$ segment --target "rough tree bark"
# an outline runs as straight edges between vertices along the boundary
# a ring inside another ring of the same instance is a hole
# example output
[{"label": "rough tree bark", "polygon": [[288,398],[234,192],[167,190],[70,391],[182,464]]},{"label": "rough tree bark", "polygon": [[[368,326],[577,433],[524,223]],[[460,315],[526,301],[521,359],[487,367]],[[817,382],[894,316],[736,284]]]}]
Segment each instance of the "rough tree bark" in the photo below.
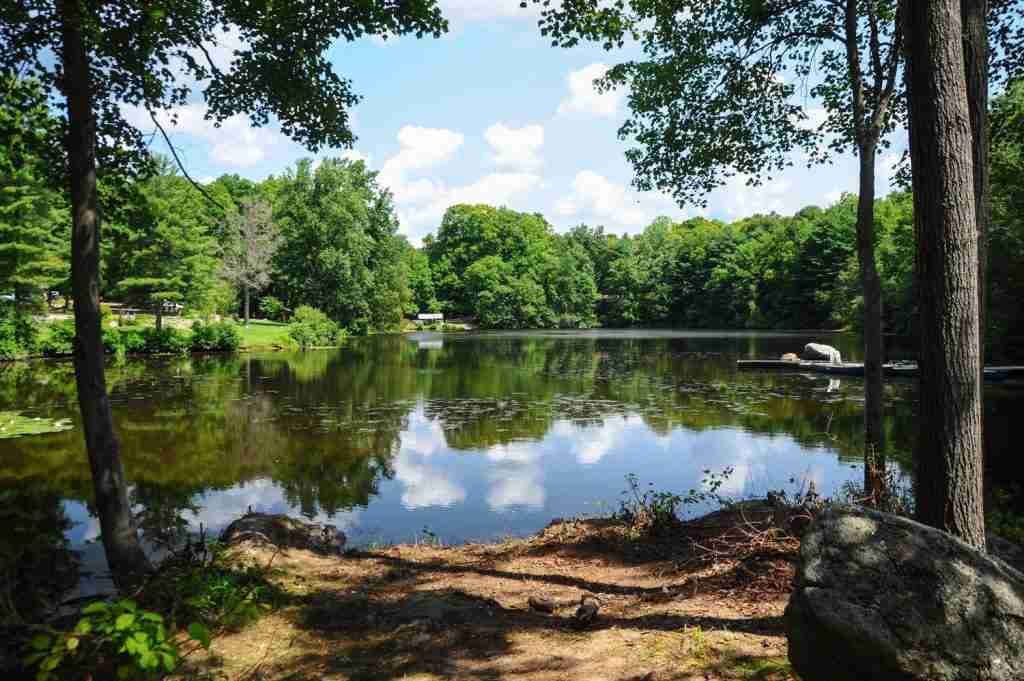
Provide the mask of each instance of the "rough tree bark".
[{"label": "rough tree bark", "polygon": [[65,142],[69,165],[73,219],[71,264],[76,334],[74,356],[77,391],[103,542],[108,563],[117,584],[129,584],[139,575],[150,569],[150,564],[142,549],[132,520],[118,441],[114,431],[104,372],[99,301],[99,253],[100,225],[96,181],[96,135],[90,80],[90,66],[85,46],[78,0],[61,0],[63,81],[62,88],[68,104],[68,135]]},{"label": "rough tree bark", "polygon": [[[961,0],[961,14],[963,37],[966,83],[971,123],[974,165],[974,189],[978,250],[979,336],[982,375],[979,386],[982,397],[982,428],[984,434],[984,367],[986,344],[987,293],[987,272],[988,262],[987,231],[990,214],[989,161],[989,146],[990,142],[988,110],[989,86],[989,49],[987,24],[989,9],[989,0]],[[983,480],[986,504],[990,503],[992,493],[991,486],[992,476],[986,473],[987,460],[983,468]]]},{"label": "rough tree bark", "polygon": [[981,373],[978,274],[978,235],[975,209],[972,134],[964,64],[960,0],[903,1],[904,34],[908,45],[906,68],[917,253],[916,273],[920,302],[920,337],[919,434],[916,455],[916,511],[919,521],[946,530],[981,550],[985,547],[982,487]]},{"label": "rough tree bark", "polygon": [[961,9],[966,86],[971,126],[974,164],[973,171],[978,255],[979,311],[980,345],[984,359],[987,298],[987,232],[990,210],[988,155],[989,157],[989,127],[988,110],[989,88],[989,51],[987,25],[989,6],[988,0],[961,0]]}]

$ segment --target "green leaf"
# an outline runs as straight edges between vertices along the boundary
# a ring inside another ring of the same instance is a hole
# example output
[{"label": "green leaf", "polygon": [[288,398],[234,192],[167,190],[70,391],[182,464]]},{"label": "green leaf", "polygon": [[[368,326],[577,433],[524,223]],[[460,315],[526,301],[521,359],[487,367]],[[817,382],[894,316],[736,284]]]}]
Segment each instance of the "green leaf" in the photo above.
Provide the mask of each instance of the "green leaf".
[{"label": "green leaf", "polygon": [[79,647],[80,639],[76,637],[71,637],[67,639],[65,644],[68,651],[74,651]]},{"label": "green leaf", "polygon": [[131,613],[125,613],[118,616],[115,621],[115,627],[117,631],[122,631],[132,627],[135,622],[136,618],[135,614]]},{"label": "green leaf", "polygon": [[135,666],[129,663],[125,663],[118,666],[117,671],[117,677],[123,681],[130,679],[135,675]]},{"label": "green leaf", "polygon": [[90,604],[83,609],[82,614],[89,615],[105,612],[109,609],[109,605],[105,602],[101,601],[97,601]]},{"label": "green leaf", "polygon": [[163,617],[155,612],[146,611],[141,614],[140,619],[144,621],[158,623],[163,623]]},{"label": "green leaf", "polygon": [[46,650],[50,647],[52,642],[50,637],[43,634],[39,634],[30,641],[30,647],[35,650]]},{"label": "green leaf", "polygon": [[189,623],[187,630],[190,637],[200,643],[204,648],[208,649],[210,646],[210,634],[208,628],[203,624],[198,622]]},{"label": "green leaf", "polygon": [[50,655],[44,659],[40,667],[41,671],[52,671],[58,666],[63,659],[63,654],[59,653]]},{"label": "green leaf", "polygon": [[117,602],[118,607],[129,612],[135,612],[138,608],[137,604],[133,601],[128,599],[123,599]]},{"label": "green leaf", "polygon": [[174,654],[167,652],[162,652],[161,655],[163,664],[165,671],[169,673],[172,672],[176,665],[177,660]]}]

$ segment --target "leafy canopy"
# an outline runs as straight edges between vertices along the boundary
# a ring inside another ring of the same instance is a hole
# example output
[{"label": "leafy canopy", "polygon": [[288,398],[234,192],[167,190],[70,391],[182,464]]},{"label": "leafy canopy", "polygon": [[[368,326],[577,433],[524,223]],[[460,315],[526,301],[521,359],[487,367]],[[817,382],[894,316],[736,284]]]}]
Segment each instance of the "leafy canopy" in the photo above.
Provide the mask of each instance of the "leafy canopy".
[{"label": "leafy canopy", "polygon": [[[78,0],[86,49],[92,58],[91,84],[98,141],[97,158],[100,168],[117,168],[128,174],[149,171],[145,137],[124,116],[124,105],[136,106],[152,115],[191,102],[198,93],[207,105],[205,117],[217,124],[236,114],[246,114],[256,127],[276,120],[284,133],[314,151],[325,146],[349,146],[353,141],[347,110],[359,100],[348,80],[336,74],[325,54],[336,40],[352,41],[368,35],[391,36],[409,33],[438,36],[448,28],[435,0],[158,0],[151,2]],[[67,104],[56,96],[63,87],[61,63],[52,57],[62,53],[61,0],[22,0],[0,3],[0,74],[15,74],[38,82],[59,110]],[[51,135],[48,141],[57,149],[64,135]],[[231,54],[226,60],[216,58],[217,46]]]},{"label": "leafy canopy", "polygon": [[[756,185],[792,164],[791,151],[802,151],[810,163],[826,161],[831,152],[846,152],[874,126],[882,139],[902,118],[896,73],[900,43],[893,0],[868,0],[852,4],[823,0],[774,1],[770,0],[621,0],[612,4],[597,0],[565,0],[558,6],[535,0],[545,6],[540,27],[556,46],[571,47],[582,41],[597,41],[609,50],[635,40],[644,56],[616,64],[597,85],[602,89],[628,86],[630,115],[618,133],[637,144],[626,152],[636,171],[635,183],[642,191],[654,188],[671,192],[680,202],[704,205],[708,193],[737,173]],[[859,54],[851,69],[847,47]],[[818,119],[816,110],[823,107],[827,115]],[[847,22],[847,6],[856,8]]]}]

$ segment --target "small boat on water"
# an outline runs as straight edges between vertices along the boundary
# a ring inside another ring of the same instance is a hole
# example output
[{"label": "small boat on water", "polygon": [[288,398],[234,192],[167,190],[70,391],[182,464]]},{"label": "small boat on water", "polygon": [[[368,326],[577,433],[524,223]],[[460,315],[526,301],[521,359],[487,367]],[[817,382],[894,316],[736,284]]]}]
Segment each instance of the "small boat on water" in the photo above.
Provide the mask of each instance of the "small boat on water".
[{"label": "small boat on water", "polygon": [[[850,362],[833,363],[824,361],[790,360],[777,360],[760,359],[756,360],[737,360],[738,369],[753,370],[781,370],[799,372],[813,371],[813,372],[833,375],[864,376],[864,363]],[[984,368],[984,376],[986,381],[1000,381],[1015,377],[1024,378],[1024,366],[993,366]],[[918,375],[917,363],[904,361],[883,364],[883,369],[886,376],[913,378]]]}]

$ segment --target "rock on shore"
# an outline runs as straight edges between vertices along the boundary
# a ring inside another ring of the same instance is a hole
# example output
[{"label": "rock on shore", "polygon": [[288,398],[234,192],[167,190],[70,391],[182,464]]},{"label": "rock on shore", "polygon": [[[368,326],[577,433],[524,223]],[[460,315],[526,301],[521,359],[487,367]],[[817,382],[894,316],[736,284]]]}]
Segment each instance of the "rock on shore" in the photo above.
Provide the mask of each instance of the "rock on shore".
[{"label": "rock on shore", "polygon": [[314,550],[323,553],[340,553],[347,540],[345,534],[332,525],[322,525],[301,520],[280,514],[248,513],[230,524],[221,535],[220,539],[223,543],[230,544],[246,541],[257,541],[269,543],[281,548],[293,548]]},{"label": "rock on shore", "polygon": [[900,517],[852,507],[835,507],[820,514],[803,538],[795,589],[785,613],[790,661],[803,681],[866,681],[874,678],[898,681],[1007,681],[1024,678],[1024,576],[997,558],[982,553],[943,532]]}]

